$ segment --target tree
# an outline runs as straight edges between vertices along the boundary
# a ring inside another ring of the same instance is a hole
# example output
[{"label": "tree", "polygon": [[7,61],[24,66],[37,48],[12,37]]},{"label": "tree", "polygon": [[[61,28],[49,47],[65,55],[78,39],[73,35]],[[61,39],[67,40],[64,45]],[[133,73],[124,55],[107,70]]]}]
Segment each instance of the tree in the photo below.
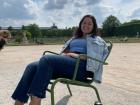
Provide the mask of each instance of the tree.
[{"label": "tree", "polygon": [[122,24],[120,25],[129,25],[136,24],[140,24],[140,20],[132,19],[134,20],[128,21],[130,22],[125,22]]},{"label": "tree", "polygon": [[113,36],[115,28],[116,27],[120,25],[121,24],[119,20],[117,19],[118,18],[112,15],[110,15],[110,16],[106,18],[106,19],[103,23],[102,27],[103,29],[102,28],[103,35],[108,36]]},{"label": "tree", "polygon": [[135,24],[136,22],[136,24],[140,23],[140,20],[134,19],[130,21],[130,23]]},{"label": "tree", "polygon": [[22,41],[23,36],[22,31],[23,30],[19,30],[15,31],[11,31],[15,33],[14,34],[15,41],[19,43],[19,45]]},{"label": "tree", "polygon": [[13,29],[12,25],[11,27],[10,25],[8,28],[9,31],[12,31]]},{"label": "tree", "polygon": [[40,29],[38,25],[34,23],[35,24],[31,24],[28,26],[28,30],[31,34],[33,39],[33,41],[37,42],[37,38],[40,37],[41,37],[42,34],[41,33]]},{"label": "tree", "polygon": [[31,33],[28,31],[26,31],[27,40],[28,39],[32,38],[31,37]]},{"label": "tree", "polygon": [[24,30],[26,30],[26,26],[22,25],[21,29]]}]

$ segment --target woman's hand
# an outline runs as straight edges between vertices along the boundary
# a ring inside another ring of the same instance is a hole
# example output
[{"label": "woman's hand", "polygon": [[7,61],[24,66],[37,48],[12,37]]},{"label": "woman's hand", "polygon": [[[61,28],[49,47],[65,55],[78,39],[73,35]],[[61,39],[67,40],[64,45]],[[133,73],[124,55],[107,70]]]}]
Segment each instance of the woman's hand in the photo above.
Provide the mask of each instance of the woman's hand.
[{"label": "woman's hand", "polygon": [[65,53],[66,56],[68,56],[72,57],[77,58],[79,54],[73,53]]},{"label": "woman's hand", "polygon": [[[63,55],[69,56],[74,58],[78,58],[79,54],[73,53],[63,53]],[[80,59],[85,60],[87,59],[86,56],[81,56]]]}]

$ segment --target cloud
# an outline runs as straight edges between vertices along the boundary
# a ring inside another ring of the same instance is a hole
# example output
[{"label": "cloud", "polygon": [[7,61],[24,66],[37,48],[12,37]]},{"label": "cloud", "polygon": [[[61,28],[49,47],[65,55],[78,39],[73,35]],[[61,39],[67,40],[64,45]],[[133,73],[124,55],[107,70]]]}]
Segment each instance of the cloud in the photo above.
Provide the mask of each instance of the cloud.
[{"label": "cloud", "polygon": [[94,5],[99,3],[103,0],[86,0],[87,4],[87,6],[90,5]]},{"label": "cloud", "polygon": [[85,5],[86,4],[84,4],[80,2],[75,2],[74,5],[76,7],[81,7]]},{"label": "cloud", "polygon": [[127,4],[133,2],[133,0],[121,0],[120,4],[121,2],[122,4],[125,3]]},{"label": "cloud", "polygon": [[68,0],[48,0],[48,3],[45,4],[45,9],[50,10],[59,9],[63,9],[65,5],[66,3],[67,5]]},{"label": "cloud", "polygon": [[29,12],[27,7],[26,4],[27,6],[29,2],[27,1],[29,0],[1,0],[0,15],[0,19],[4,19],[2,18],[7,19],[25,19],[23,20],[28,19],[34,18],[34,15]]},{"label": "cloud", "polygon": [[10,26],[8,25],[14,26],[29,25],[27,24],[35,23],[39,25],[40,26],[50,26],[54,23],[60,28],[77,26],[78,25],[80,20],[84,15],[89,14],[94,15],[97,21],[99,26],[101,26],[103,21],[110,15],[116,16],[122,22],[128,21],[134,18],[136,18],[140,19],[140,9],[139,4],[140,6],[140,1],[138,0],[1,0],[0,13],[0,26]]},{"label": "cloud", "polygon": [[133,11],[131,16],[129,17],[134,18],[140,18],[140,8],[137,9]]},{"label": "cloud", "polygon": [[75,10],[72,15],[74,16],[78,16],[82,14],[82,12],[78,10]]},{"label": "cloud", "polygon": [[83,0],[77,1],[79,0],[75,1],[73,0],[75,8],[76,7],[81,7],[86,6],[84,7],[92,6],[96,4],[97,5],[102,1],[100,0]]}]

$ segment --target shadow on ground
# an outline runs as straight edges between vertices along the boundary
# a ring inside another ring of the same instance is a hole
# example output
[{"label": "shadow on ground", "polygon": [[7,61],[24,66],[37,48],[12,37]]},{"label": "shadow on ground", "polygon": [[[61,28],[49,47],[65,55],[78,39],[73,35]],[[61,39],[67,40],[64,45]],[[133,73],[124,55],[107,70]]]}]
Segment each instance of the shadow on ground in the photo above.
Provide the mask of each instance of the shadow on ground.
[{"label": "shadow on ground", "polygon": [[57,105],[67,105],[68,102],[70,97],[72,96],[68,95],[66,96],[65,96],[60,100],[55,104]]}]

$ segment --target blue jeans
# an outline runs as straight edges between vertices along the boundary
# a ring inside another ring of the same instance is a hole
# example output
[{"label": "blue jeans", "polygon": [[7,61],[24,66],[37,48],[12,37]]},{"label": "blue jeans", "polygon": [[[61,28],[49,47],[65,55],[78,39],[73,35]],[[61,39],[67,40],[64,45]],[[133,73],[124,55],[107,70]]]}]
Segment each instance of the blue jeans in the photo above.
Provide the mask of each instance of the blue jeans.
[{"label": "blue jeans", "polygon": [[[52,55],[45,55],[47,56],[43,56],[39,61],[35,62],[32,63],[27,66],[23,75],[17,86],[17,87],[14,92],[12,96],[13,99],[16,100],[26,103],[28,101],[29,95],[37,96],[37,97],[41,98],[45,98],[46,91],[47,85],[48,87],[49,82],[51,79],[55,79],[60,77],[63,78],[67,78],[71,79],[73,77],[75,65],[76,63],[76,59],[68,56]],[[76,80],[82,81],[86,80],[87,75],[86,66],[86,61],[80,61],[80,63],[78,71],[76,78]]]}]

